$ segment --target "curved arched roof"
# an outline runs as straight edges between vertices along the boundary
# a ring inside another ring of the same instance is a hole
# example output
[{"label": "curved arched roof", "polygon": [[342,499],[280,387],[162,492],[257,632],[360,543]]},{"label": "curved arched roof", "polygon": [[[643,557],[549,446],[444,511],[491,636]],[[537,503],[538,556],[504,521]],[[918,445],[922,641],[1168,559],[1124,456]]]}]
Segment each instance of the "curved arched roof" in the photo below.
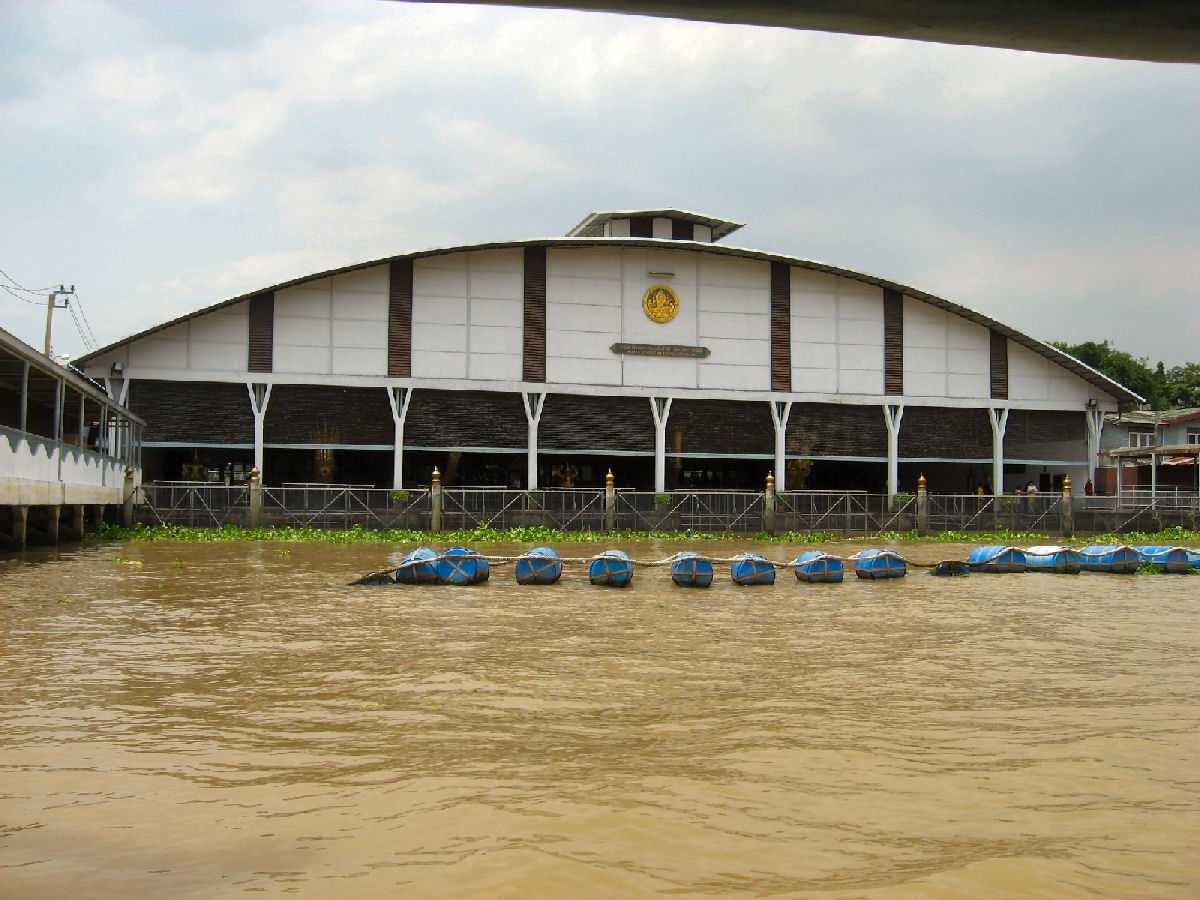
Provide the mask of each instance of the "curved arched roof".
[{"label": "curved arched roof", "polygon": [[116,341],[77,359],[76,364],[81,365],[117,348],[175,325],[247,300],[256,295],[288,288],[307,282],[387,264],[400,259],[419,259],[464,252],[522,248],[534,246],[551,247],[637,247],[688,251],[773,262],[838,276],[897,291],[950,312],[995,331],[1066,369],[1121,401],[1140,404],[1144,399],[1127,388],[1048,343],[1029,336],[997,320],[946,299],[888,279],[819,262],[775,253],[703,242],[649,238],[612,238],[555,237],[476,243],[406,252],[305,275],[233,297],[180,316]]}]

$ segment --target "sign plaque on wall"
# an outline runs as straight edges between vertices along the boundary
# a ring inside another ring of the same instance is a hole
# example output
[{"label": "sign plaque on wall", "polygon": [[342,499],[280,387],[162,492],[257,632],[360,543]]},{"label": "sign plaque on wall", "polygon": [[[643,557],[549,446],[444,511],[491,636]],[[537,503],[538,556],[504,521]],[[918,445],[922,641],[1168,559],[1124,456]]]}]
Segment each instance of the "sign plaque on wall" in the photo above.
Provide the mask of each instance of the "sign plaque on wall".
[{"label": "sign plaque on wall", "polygon": [[711,351],[707,347],[699,346],[626,343],[614,343],[610,347],[613,353],[621,355],[650,356],[680,358],[705,358],[709,356]]}]

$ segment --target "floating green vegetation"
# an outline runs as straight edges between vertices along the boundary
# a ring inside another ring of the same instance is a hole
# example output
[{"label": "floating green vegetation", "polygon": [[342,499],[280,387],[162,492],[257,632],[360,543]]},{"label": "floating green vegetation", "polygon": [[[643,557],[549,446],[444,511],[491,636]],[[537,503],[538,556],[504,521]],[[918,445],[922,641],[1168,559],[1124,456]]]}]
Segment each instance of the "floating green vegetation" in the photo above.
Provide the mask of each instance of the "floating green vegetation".
[{"label": "floating green vegetation", "polygon": [[[947,531],[923,535],[913,531],[883,531],[872,534],[850,534],[821,531],[744,534],[697,531],[567,531],[541,526],[463,529],[438,533],[411,529],[372,529],[357,525],[344,530],[289,526],[250,528],[232,525],[210,528],[164,525],[158,526],[136,525],[129,527],[105,525],[98,534],[102,539],[122,541],[224,542],[251,541],[346,544],[370,543],[391,544],[436,543],[440,544],[523,543],[611,543],[652,540],[698,543],[735,540],[796,545],[847,542],[914,542],[1025,545],[1058,541],[1075,545],[1090,543],[1136,544],[1167,544],[1193,547],[1200,546],[1200,533],[1179,527],[1151,533],[1140,532],[1056,538],[1043,533],[1003,529],[977,532]],[[114,557],[114,562],[139,565],[122,557]],[[279,549],[281,556],[290,551]]]}]

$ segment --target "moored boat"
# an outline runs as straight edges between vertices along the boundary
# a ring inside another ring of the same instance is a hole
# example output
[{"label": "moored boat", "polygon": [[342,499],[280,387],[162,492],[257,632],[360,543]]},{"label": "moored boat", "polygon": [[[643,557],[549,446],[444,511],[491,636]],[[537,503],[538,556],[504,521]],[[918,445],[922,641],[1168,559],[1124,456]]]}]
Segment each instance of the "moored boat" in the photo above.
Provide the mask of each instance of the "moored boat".
[{"label": "moored boat", "polygon": [[1046,545],[1029,547],[1025,549],[1026,565],[1026,571],[1072,574],[1078,574],[1082,569],[1082,563],[1080,553],[1074,549],[1063,546]]},{"label": "moored boat", "polygon": [[438,556],[437,552],[429,547],[419,547],[405,554],[395,572],[395,582],[401,584],[431,584],[438,582],[438,577],[433,560]]},{"label": "moored boat", "polygon": [[1086,571],[1091,571],[1122,574],[1134,574],[1140,563],[1140,556],[1135,548],[1125,545],[1087,545],[1079,551],[1082,569]]},{"label": "moored boat", "polygon": [[973,571],[992,573],[1023,573],[1026,568],[1026,556],[1023,550],[1013,546],[993,545],[985,545],[973,549],[968,556],[968,562]]},{"label": "moored boat", "polygon": [[884,549],[868,548],[860,551],[851,558],[854,562],[855,573],[857,577],[865,579],[885,579],[904,577],[907,571],[906,560],[893,551]]},{"label": "moored boat", "polygon": [[452,547],[445,550],[434,564],[438,582],[444,585],[471,585],[487,581],[490,575],[490,563],[475,550],[462,547]]},{"label": "moored boat", "polygon": [[1200,569],[1200,550],[1188,550],[1187,553],[1190,565],[1195,569]]},{"label": "moored boat", "polygon": [[843,581],[844,575],[844,565],[842,559],[820,551],[806,551],[799,554],[793,561],[795,575],[798,581],[813,583],[839,583]]},{"label": "moored boat", "polygon": [[1186,573],[1192,568],[1187,549],[1182,547],[1165,545],[1144,545],[1135,547],[1141,561],[1150,563],[1162,571],[1175,574]]},{"label": "moored boat", "polygon": [[626,553],[620,550],[610,549],[602,552],[592,559],[589,565],[589,579],[593,585],[620,587],[626,587],[631,583],[634,572],[634,565]]},{"label": "moored boat", "polygon": [[775,570],[773,565],[761,554],[750,552],[743,552],[735,555],[730,567],[731,577],[734,583],[743,586],[758,586],[775,584]]},{"label": "moored boat", "polygon": [[958,560],[941,560],[930,571],[930,575],[941,577],[950,577],[965,576],[971,574],[971,568],[968,563]]},{"label": "moored boat", "polygon": [[549,547],[534,547],[516,559],[514,569],[515,577],[518,584],[550,585],[555,583],[561,578],[563,571],[563,564],[556,550]]},{"label": "moored boat", "polygon": [[671,576],[675,584],[686,587],[698,587],[705,588],[710,586],[714,577],[714,568],[711,560],[693,551],[681,551],[676,553],[671,566]]}]

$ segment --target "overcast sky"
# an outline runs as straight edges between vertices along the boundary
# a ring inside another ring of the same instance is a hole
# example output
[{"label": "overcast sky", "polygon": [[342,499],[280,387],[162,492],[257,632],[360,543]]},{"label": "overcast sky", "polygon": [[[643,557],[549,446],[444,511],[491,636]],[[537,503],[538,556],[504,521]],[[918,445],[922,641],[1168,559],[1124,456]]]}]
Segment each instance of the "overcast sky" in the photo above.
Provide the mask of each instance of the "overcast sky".
[{"label": "overcast sky", "polygon": [[[73,282],[101,345],[199,306],[328,267],[441,244],[561,235],[590,210],[679,206],[748,223],[726,243],[792,254],[890,278],[965,304],[1045,340],[1110,339],[1124,349],[1172,364],[1200,358],[1200,67],[1087,59],[869,38],[595,14],[368,2],[0,2],[0,170],[3,174],[0,268],[28,288]],[[44,310],[0,291],[0,325],[40,347]],[[57,317],[55,352],[80,354],[84,347],[68,314]]]}]

